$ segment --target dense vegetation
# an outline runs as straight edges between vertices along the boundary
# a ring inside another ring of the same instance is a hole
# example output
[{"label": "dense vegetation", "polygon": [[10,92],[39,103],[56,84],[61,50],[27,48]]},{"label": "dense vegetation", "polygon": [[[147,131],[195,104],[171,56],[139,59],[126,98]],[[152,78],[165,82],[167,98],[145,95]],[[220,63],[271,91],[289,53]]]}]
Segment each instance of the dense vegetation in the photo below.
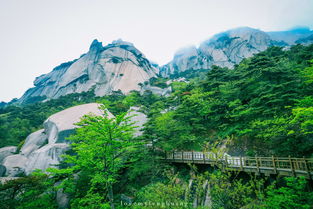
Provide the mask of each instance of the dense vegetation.
[{"label": "dense vegetation", "polygon": [[[208,142],[220,141],[222,144],[227,139],[231,139],[232,145],[230,152],[245,155],[257,155],[302,156],[310,156],[313,152],[312,130],[313,120],[313,114],[312,110],[313,102],[313,46],[306,47],[298,45],[293,47],[288,51],[284,51],[280,48],[274,47],[242,62],[232,70],[215,66],[209,71],[205,80],[187,83],[173,83],[175,91],[171,98],[165,101],[153,104],[150,113],[151,119],[146,127],[146,138],[157,139],[156,145],[168,150],[176,149],[187,150],[203,150]],[[160,112],[165,109],[166,113]]]},{"label": "dense vegetation", "polygon": [[[312,182],[302,178],[278,178],[274,180],[263,176],[254,176],[228,170],[219,169],[219,164],[210,169],[192,165],[184,166],[170,165],[160,161],[160,150],[217,150],[226,145],[229,153],[236,155],[256,155],[301,156],[313,157],[313,45],[305,46],[297,45],[288,50],[277,47],[273,47],[250,58],[244,60],[233,69],[224,68],[213,66],[211,70],[198,72],[187,71],[188,82],[172,82],[173,95],[165,98],[146,92],[142,95],[135,91],[126,96],[119,94],[98,98],[91,93],[69,95],[58,99],[42,103],[29,104],[25,106],[10,106],[0,109],[0,146],[17,145],[32,131],[39,128],[44,120],[53,113],[76,104],[97,101],[101,101],[117,118],[112,119],[96,116],[87,116],[79,123],[80,127],[70,138],[72,148],[59,169],[51,169],[48,174],[37,172],[28,177],[24,177],[0,186],[0,206],[4,208],[56,208],[56,191],[64,191],[70,199],[69,206],[75,208],[201,208],[312,208],[313,202]],[[133,128],[125,114],[129,107],[139,105],[149,118],[142,136],[135,138],[131,136]],[[165,87],[167,79],[151,79],[152,84]]]},{"label": "dense vegetation", "polygon": [[22,106],[20,105],[10,105],[6,107],[0,108],[0,148],[5,146],[16,145],[23,142],[29,134],[41,128],[44,121],[53,114],[70,107],[81,104],[96,102],[108,101],[110,103],[109,110],[114,114],[123,111],[127,111],[131,105],[136,105],[141,104],[147,106],[155,101],[158,97],[148,92],[141,96],[138,92],[134,92],[126,98],[126,97],[119,92],[115,92],[113,95],[101,97],[96,97],[92,91],[77,94],[77,93],[64,96],[57,99],[50,100],[46,102],[34,103],[30,103]]}]

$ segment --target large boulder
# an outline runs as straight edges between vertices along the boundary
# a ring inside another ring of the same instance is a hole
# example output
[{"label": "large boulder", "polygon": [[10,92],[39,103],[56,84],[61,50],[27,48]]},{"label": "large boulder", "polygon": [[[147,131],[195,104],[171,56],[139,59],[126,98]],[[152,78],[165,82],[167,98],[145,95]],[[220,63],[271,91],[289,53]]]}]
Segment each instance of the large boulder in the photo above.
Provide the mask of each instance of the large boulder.
[{"label": "large boulder", "polygon": [[[65,138],[69,136],[77,126],[75,124],[80,121],[80,118],[85,115],[89,113],[91,113],[97,115],[102,115],[103,113],[100,109],[99,111],[100,104],[94,103],[88,103],[90,104],[85,104],[72,107],[57,113],[49,117],[44,123],[45,131],[48,137],[48,142],[49,144],[58,143],[63,143],[65,142]],[[112,114],[108,112],[109,116],[112,117],[114,116]]]},{"label": "large boulder", "polygon": [[64,143],[57,143],[53,144],[50,144],[46,145],[39,149],[32,152],[28,158],[27,162],[25,166],[25,174],[27,175],[31,173],[32,171],[36,169],[45,170],[50,167],[57,167],[61,160],[62,160],[61,155],[65,153],[66,150],[68,150],[68,144]]},{"label": "large boulder", "polygon": [[20,151],[21,154],[25,156],[27,156],[35,150],[39,149],[39,148],[48,143],[47,136],[44,129],[41,129],[31,134],[26,138],[25,142],[22,147]]},{"label": "large boulder", "polygon": [[27,161],[28,161],[27,157],[24,156],[20,154],[15,154],[17,155],[11,155],[5,158],[3,162],[3,166],[7,167],[6,168],[6,175],[12,177],[21,175],[25,174],[25,170]]},{"label": "large boulder", "polygon": [[0,148],[0,165],[6,157],[12,155],[16,152],[17,148],[16,146],[10,146],[6,147]]}]

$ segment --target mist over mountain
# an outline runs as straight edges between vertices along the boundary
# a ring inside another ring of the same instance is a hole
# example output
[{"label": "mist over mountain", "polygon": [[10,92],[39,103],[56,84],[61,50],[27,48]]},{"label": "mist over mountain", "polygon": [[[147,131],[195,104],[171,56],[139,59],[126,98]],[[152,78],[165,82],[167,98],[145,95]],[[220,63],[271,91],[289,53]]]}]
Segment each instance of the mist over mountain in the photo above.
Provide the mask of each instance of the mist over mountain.
[{"label": "mist over mountain", "polygon": [[236,64],[237,64],[243,59],[251,56],[266,49],[270,46],[280,46],[284,47],[300,43],[301,44],[307,44],[312,43],[312,37],[313,31],[308,28],[295,28],[287,31],[265,32],[260,30],[247,27],[242,27],[229,30],[215,35],[211,38],[201,43],[199,47],[191,46],[177,52],[174,56],[173,60],[160,68],[160,75],[167,78],[168,76],[189,70],[208,69],[210,66],[215,65],[232,68]]}]

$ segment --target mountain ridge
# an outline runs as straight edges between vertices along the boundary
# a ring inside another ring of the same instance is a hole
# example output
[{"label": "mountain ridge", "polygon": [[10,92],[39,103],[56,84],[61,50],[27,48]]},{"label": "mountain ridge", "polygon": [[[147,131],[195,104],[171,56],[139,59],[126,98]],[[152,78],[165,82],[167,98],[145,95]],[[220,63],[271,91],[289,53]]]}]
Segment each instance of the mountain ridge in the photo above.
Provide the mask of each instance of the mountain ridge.
[{"label": "mountain ridge", "polygon": [[27,103],[27,100],[44,101],[72,93],[79,93],[92,90],[98,96],[108,95],[116,91],[121,91],[124,95],[133,90],[142,91],[149,88],[145,87],[144,83],[149,83],[149,79],[153,77],[169,77],[172,75],[191,70],[209,69],[213,65],[231,68],[243,59],[265,50],[271,46],[277,46],[284,47],[296,44],[308,44],[313,43],[313,31],[307,28],[297,28],[286,31],[265,32],[261,30],[248,27],[240,27],[216,34],[201,43],[198,47],[194,46],[188,46],[177,51],[174,55],[173,60],[162,66],[157,65],[146,58],[144,54],[135,47],[134,44],[118,39],[104,46],[97,39],[93,40],[87,53],[83,54],[77,59],[63,63],[56,67],[51,72],[36,77],[33,88],[28,89],[21,98],[16,101],[20,104]]},{"label": "mountain ridge", "polygon": [[295,28],[291,30],[283,31],[265,32],[261,30],[248,27],[239,27],[215,34],[210,38],[202,42],[199,47],[193,46],[188,47],[189,50],[183,49],[177,51],[171,61],[160,68],[160,75],[164,77],[168,77],[173,74],[175,74],[189,70],[209,69],[213,65],[217,65],[223,67],[233,68],[234,65],[239,63],[242,59],[250,57],[266,49],[271,46],[276,46],[285,47],[300,43],[301,44],[308,44],[313,43],[311,36],[313,35],[313,30],[306,28]]}]

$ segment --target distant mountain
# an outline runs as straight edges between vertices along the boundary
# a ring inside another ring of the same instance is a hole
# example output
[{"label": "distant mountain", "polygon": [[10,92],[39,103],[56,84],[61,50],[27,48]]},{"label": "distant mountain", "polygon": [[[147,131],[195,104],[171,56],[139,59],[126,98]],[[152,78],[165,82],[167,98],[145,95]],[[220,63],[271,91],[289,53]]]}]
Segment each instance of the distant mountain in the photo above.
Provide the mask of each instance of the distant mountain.
[{"label": "distant mountain", "polygon": [[18,103],[24,103],[35,98],[40,101],[41,100],[55,98],[72,93],[78,93],[93,90],[97,96],[103,96],[119,90],[123,93],[127,93],[132,90],[140,90],[140,83],[142,83],[157,75],[158,69],[151,64],[139,50],[135,48],[133,44],[119,40],[113,42],[103,47],[101,42],[94,40],[91,45],[89,51],[81,56],[80,58],[70,62],[64,63],[53,69],[50,73],[39,76],[34,82],[35,87],[28,90],[26,92],[18,101]]},{"label": "distant mountain", "polygon": [[143,91],[148,90],[155,92],[161,95],[167,94],[170,89],[166,91],[150,86],[148,82],[150,78],[159,76],[163,77],[167,77],[191,70],[209,69],[213,65],[231,68],[243,59],[265,50],[270,46],[289,46],[295,44],[308,44],[313,43],[313,31],[307,28],[296,28],[288,31],[266,32],[260,30],[247,27],[241,27],[217,34],[200,44],[198,48],[194,46],[187,47],[176,52],[172,61],[163,66],[151,62],[131,43],[120,40],[115,41],[105,46],[96,40],[93,41],[88,52],[76,60],[62,64],[53,69],[50,73],[39,76],[34,82],[35,87],[28,90],[21,98],[17,100],[17,103],[26,103],[40,101],[44,101],[48,99],[55,98],[72,93],[78,93],[92,90],[98,96],[108,95],[115,91],[120,91],[125,94],[133,90]]},{"label": "distant mountain", "polygon": [[300,44],[307,45],[313,43],[313,34],[311,34],[311,35],[304,38],[299,39],[295,42],[298,44]]},{"label": "distant mountain", "polygon": [[6,102],[0,102],[0,108],[4,107],[8,104]]},{"label": "distant mountain", "polygon": [[205,41],[197,48],[193,46],[179,50],[174,56],[173,60],[160,68],[160,74],[164,77],[168,77],[171,75],[183,72],[189,70],[208,69],[210,66],[215,65],[232,68],[234,65],[239,63],[242,59],[253,56],[253,55],[266,49],[270,46],[289,46],[295,44],[308,44],[313,43],[313,31],[307,28],[298,28],[287,31],[269,32],[263,32],[263,31],[247,27],[242,27],[220,33]]},{"label": "distant mountain", "polygon": [[313,31],[306,27],[300,27],[285,31],[281,31],[267,32],[267,33],[271,38],[274,41],[280,42],[284,42],[287,45],[292,45],[296,44],[298,40],[304,39],[308,37],[313,34]]}]

